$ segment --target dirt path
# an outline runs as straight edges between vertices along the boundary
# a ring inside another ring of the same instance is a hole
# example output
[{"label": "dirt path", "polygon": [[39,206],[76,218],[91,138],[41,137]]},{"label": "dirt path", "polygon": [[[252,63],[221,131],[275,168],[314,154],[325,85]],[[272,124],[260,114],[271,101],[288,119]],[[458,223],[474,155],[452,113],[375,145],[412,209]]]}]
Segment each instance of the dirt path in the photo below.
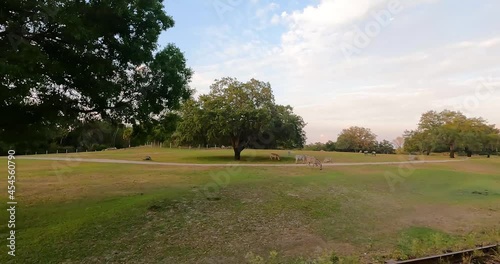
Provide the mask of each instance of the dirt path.
[{"label": "dirt path", "polygon": [[[179,166],[213,167],[229,167],[233,166],[252,167],[298,167],[306,165],[304,164],[246,164],[236,163],[214,164],[185,163],[172,163],[166,162],[144,161],[119,160],[111,159],[93,159],[71,158],[45,157],[34,157],[18,156],[17,159],[36,160],[41,160],[73,162],[85,162],[104,163],[127,164],[150,165]],[[418,161],[383,162],[369,162],[347,163],[326,163],[322,166],[354,166],[377,165],[387,165],[410,164],[437,163],[457,162],[464,161],[464,159],[459,159],[455,160],[440,160]]]}]

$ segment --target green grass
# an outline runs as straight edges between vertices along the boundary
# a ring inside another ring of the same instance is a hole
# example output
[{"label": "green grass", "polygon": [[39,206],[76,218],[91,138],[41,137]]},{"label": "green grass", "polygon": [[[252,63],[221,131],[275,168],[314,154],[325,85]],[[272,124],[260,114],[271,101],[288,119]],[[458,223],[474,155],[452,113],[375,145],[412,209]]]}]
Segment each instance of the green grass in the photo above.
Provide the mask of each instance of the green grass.
[{"label": "green grass", "polygon": [[[316,168],[300,167],[248,167],[226,168],[177,167],[26,160],[18,160],[17,173],[17,195],[19,204],[17,214],[17,255],[14,261],[7,255],[5,245],[0,252],[0,263],[138,263],[245,263],[304,263],[313,259],[320,263],[331,263],[332,256],[341,263],[359,263],[382,262],[390,258],[406,259],[500,241],[500,159],[474,159],[458,163],[412,165],[412,173],[402,178],[392,192],[384,175],[388,172],[399,174],[399,166],[382,165],[372,166],[326,167],[321,171]],[[338,159],[358,161],[367,157],[346,153],[333,153]],[[174,150],[182,154],[175,159],[197,159],[185,150]],[[144,155],[144,150],[139,148],[138,153],[125,155],[130,159],[133,155]],[[7,227],[2,224],[0,232],[6,238]],[[3,192],[0,201],[5,204],[7,192]],[[6,214],[1,214],[0,222],[7,223]],[[172,153],[167,149],[164,154],[165,159]],[[1,182],[0,189],[5,190],[5,182]]]},{"label": "green grass", "polygon": [[[235,163],[233,156],[234,154],[233,149],[184,149],[149,147],[140,147],[136,148],[105,151],[61,154],[36,155],[42,157],[68,157],[91,158],[119,159],[124,160],[141,160],[146,156],[151,156],[154,161],[162,162],[199,163],[203,164],[218,163]],[[306,151],[292,150],[289,157],[287,150],[264,150],[246,149],[242,151],[241,163],[295,163],[295,155],[309,155],[318,157],[321,161],[326,157],[332,157],[334,162],[378,162],[401,161],[408,161],[408,155],[392,155],[378,154],[377,156],[365,155],[361,153],[327,152]],[[419,156],[420,160],[438,160],[447,159],[447,157],[442,155],[432,155],[430,156]],[[281,157],[281,161],[271,161],[269,157],[270,153],[278,153]]]}]

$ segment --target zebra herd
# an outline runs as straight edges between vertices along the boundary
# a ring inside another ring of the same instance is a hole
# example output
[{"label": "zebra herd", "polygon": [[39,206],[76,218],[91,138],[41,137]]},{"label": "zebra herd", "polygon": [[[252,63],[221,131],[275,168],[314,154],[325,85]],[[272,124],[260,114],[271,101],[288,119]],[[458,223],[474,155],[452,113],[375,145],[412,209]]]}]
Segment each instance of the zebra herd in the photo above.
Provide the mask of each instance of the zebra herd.
[{"label": "zebra herd", "polygon": [[[298,164],[298,163],[307,164],[309,166],[313,165],[315,167],[319,167],[321,171],[322,169],[322,163],[332,163],[334,159],[327,157],[321,162],[320,160],[313,156],[303,155],[296,155],[295,158],[295,163]],[[280,161],[280,157],[279,154],[275,153],[270,153],[269,159],[274,160]]]},{"label": "zebra herd", "polygon": [[[322,162],[318,159],[316,157],[305,155],[297,155],[295,156],[296,164],[300,162],[301,163],[308,164],[308,166],[311,166],[311,164],[316,167],[320,167],[320,170],[322,170]],[[328,158],[328,157],[324,159],[323,163],[329,163],[333,162],[332,158]]]}]

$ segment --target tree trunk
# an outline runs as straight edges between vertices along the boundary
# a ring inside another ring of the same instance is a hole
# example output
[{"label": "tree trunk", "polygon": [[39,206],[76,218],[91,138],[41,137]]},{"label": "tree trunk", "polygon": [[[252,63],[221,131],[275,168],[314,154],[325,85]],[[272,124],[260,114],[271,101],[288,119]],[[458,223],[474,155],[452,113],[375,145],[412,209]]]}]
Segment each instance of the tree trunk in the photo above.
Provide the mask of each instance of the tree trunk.
[{"label": "tree trunk", "polygon": [[466,154],[467,152],[467,157],[470,157],[468,158],[472,157],[472,152],[467,146],[465,149]]},{"label": "tree trunk", "polygon": [[241,159],[241,150],[238,149],[240,148],[235,147],[237,148],[232,149],[234,150],[234,159],[238,161]]},{"label": "tree trunk", "polygon": [[245,148],[248,142],[242,144],[242,143],[239,138],[235,137],[231,138],[231,140],[234,152],[234,159],[238,161],[241,159],[241,150],[242,152]]},{"label": "tree trunk", "polygon": [[451,144],[450,147],[450,158],[455,158],[455,153],[454,144]]}]

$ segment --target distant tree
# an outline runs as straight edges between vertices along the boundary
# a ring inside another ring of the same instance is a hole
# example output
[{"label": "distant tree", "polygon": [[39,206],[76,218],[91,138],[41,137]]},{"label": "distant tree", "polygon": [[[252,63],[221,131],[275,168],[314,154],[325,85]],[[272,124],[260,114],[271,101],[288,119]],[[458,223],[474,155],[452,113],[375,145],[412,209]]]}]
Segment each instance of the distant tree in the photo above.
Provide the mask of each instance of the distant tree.
[{"label": "distant tree", "polygon": [[492,125],[488,125],[484,119],[480,118],[468,118],[460,112],[447,110],[440,111],[442,112],[430,111],[423,114],[418,125],[418,129],[414,131],[405,131],[405,150],[411,151],[417,149],[428,154],[434,149],[441,149],[444,145],[450,151],[450,158],[455,158],[455,152],[459,149],[463,149],[469,157],[475,152],[489,149],[491,154],[491,138],[495,138],[499,131]]},{"label": "distant tree", "polygon": [[316,142],[314,143],[308,144],[303,148],[306,150],[313,151],[317,151],[326,150],[325,144],[320,142]]},{"label": "distant tree", "polygon": [[171,141],[173,134],[176,130],[177,126],[180,121],[180,116],[176,113],[172,112],[168,112],[161,117],[154,125],[152,129],[147,138],[149,141],[161,143],[167,141]]},{"label": "distant tree", "polygon": [[338,150],[351,151],[368,150],[376,146],[376,135],[368,128],[354,126],[347,129],[343,129],[337,138],[336,147]]},{"label": "distant tree", "polygon": [[133,132],[133,128],[132,127],[128,127],[124,130],[123,134],[123,138],[128,144],[129,149],[131,146],[131,144],[130,144]]},{"label": "distant tree", "polygon": [[395,152],[394,145],[390,142],[388,140],[384,140],[382,141],[377,143],[376,152],[386,154],[392,154]]},{"label": "distant tree", "polygon": [[325,145],[325,150],[328,151],[335,151],[336,149],[336,143],[330,140],[326,142]]},{"label": "distant tree", "polygon": [[493,151],[497,153],[499,152],[500,146],[500,130],[496,129],[493,129],[495,130],[488,134],[483,139],[485,151],[487,152],[487,156],[489,159]]},{"label": "distant tree", "polygon": [[75,125],[65,138],[60,142],[59,147],[68,146],[84,150],[99,150],[110,147],[114,147],[121,148],[127,146],[127,142],[125,140],[123,135],[126,128],[124,125],[101,120],[95,120],[93,121],[84,121]]},{"label": "distant tree", "polygon": [[458,112],[445,110],[446,111],[441,112],[438,119],[441,124],[437,129],[437,135],[438,140],[449,146],[450,154],[450,158],[455,158],[455,154],[457,146],[464,130],[465,123],[467,119],[462,113]]}]

